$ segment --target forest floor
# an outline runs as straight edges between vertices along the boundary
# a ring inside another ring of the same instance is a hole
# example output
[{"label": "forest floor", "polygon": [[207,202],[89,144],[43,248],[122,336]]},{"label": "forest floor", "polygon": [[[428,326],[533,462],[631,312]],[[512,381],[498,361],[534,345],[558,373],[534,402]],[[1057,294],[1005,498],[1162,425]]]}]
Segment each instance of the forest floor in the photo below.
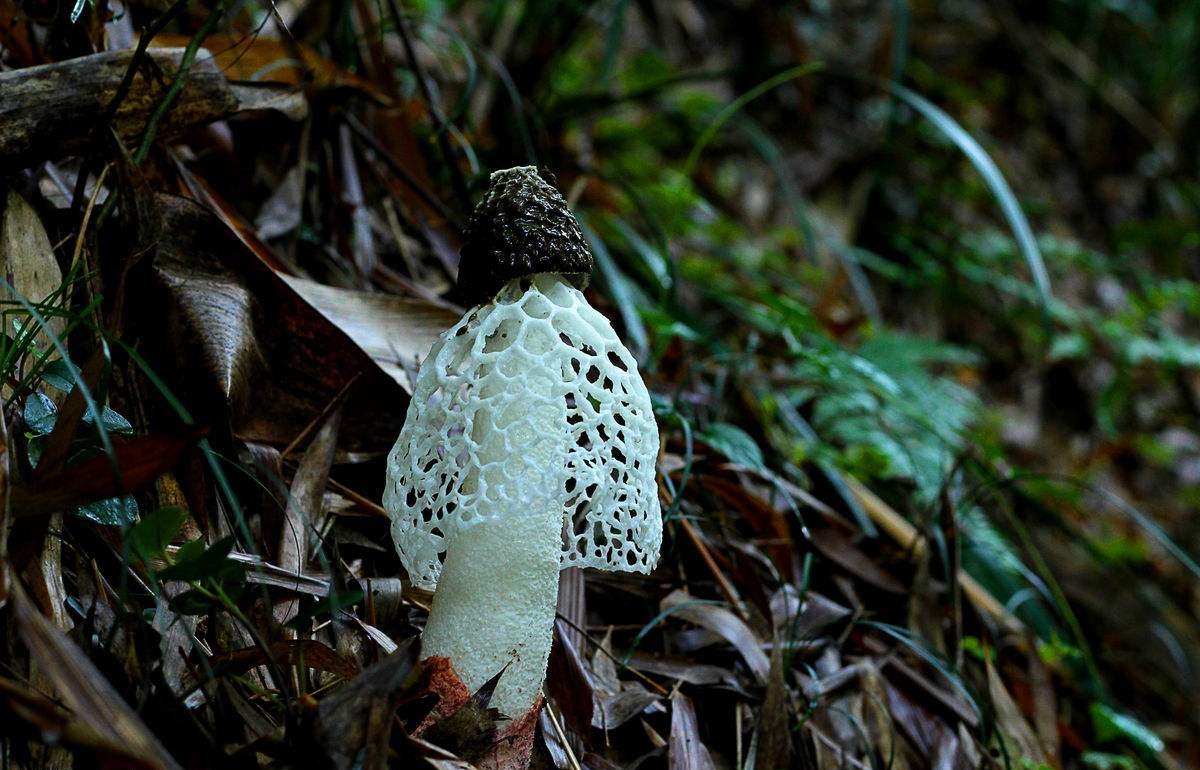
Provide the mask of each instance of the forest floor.
[{"label": "forest floor", "polygon": [[382,500],[386,455],[403,425],[419,361],[466,309],[454,285],[465,223],[492,170],[532,164],[553,173],[597,259],[589,299],[615,326],[646,378],[661,434],[662,559],[651,575],[563,570],[545,707],[531,726],[533,767],[565,770],[779,768],[1200,768],[1200,147],[1200,34],[1191,2],[716,3],[699,0],[274,2],[0,0],[0,264],[4,270],[0,449],[0,768],[503,767],[485,692],[445,717],[436,672],[418,659],[431,594],[412,586],[395,552]]}]

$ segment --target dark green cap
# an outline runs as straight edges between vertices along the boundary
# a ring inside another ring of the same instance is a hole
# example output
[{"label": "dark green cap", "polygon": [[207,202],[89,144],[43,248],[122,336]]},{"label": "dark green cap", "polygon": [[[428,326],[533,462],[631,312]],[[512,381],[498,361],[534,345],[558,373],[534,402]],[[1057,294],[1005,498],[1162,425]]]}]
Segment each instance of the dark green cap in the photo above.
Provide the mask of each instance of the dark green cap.
[{"label": "dark green cap", "polygon": [[462,248],[457,285],[464,299],[471,304],[488,301],[508,282],[519,278],[545,273],[561,273],[581,289],[586,287],[593,267],[593,256],[566,201],[554,186],[546,181],[532,165],[493,172],[487,191],[469,218]]}]

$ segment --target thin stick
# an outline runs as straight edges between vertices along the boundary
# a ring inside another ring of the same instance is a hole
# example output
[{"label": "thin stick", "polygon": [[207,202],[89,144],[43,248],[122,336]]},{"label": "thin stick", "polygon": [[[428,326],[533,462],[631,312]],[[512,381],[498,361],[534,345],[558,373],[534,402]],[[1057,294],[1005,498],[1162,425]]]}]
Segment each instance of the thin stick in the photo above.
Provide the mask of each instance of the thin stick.
[{"label": "thin stick", "polygon": [[469,211],[471,207],[469,192],[464,178],[450,145],[446,128],[448,122],[434,98],[427,82],[425,73],[418,59],[406,24],[399,10],[397,0],[389,0],[389,10],[403,45],[427,108],[437,124],[435,133],[440,151],[446,164],[450,170],[455,194],[463,211]]},{"label": "thin stick", "polygon": [[438,200],[404,169],[403,165],[371,134],[356,116],[347,112],[345,121],[352,131],[384,164],[396,177],[416,193],[418,197],[457,229],[461,229],[459,221],[445,205]]},{"label": "thin stick", "polygon": [[[922,558],[928,549],[927,541],[913,525],[860,482],[849,476],[845,476],[845,482],[866,513],[878,527],[903,548],[907,549],[914,560]],[[1017,618],[998,600],[970,575],[960,568],[957,575],[957,581],[962,591],[977,609],[991,618],[1004,630],[1018,635],[1017,645],[1021,645],[1026,637],[1026,626]]]},{"label": "thin stick", "polygon": [[712,555],[710,550],[686,516],[680,516],[677,520],[680,524],[699,553],[706,566],[715,578],[719,588],[740,618],[746,622],[750,620],[740,596],[721,570]]},{"label": "thin stick", "polygon": [[576,757],[563,728],[560,724],[558,719],[550,703],[546,701],[545,709],[553,727],[567,754],[568,760],[571,766],[572,770],[582,770],[580,763]]}]

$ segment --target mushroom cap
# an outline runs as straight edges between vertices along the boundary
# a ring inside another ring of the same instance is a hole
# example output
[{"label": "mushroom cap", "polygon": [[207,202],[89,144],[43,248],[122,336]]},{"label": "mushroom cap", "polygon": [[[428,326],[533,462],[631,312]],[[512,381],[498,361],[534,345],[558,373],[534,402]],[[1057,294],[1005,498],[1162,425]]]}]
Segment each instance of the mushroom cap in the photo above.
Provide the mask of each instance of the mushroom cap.
[{"label": "mushroom cap", "polygon": [[469,218],[459,264],[458,287],[468,302],[485,302],[511,280],[543,273],[557,273],[565,276],[581,289],[586,287],[594,262],[593,256],[567,203],[557,189],[540,176],[535,166],[523,166],[497,171],[491,174],[489,187]]},{"label": "mushroom cap", "polygon": [[416,585],[433,588],[441,571],[443,553],[471,526],[529,514],[538,506],[562,507],[563,520],[560,565],[649,573],[657,563],[663,528],[655,472],[659,436],[648,395],[635,363],[606,318],[588,304],[580,291],[556,277],[540,276],[508,283],[491,303],[476,307],[438,339],[420,369],[404,427],[389,457],[384,503],[392,519],[393,538],[405,568]]}]

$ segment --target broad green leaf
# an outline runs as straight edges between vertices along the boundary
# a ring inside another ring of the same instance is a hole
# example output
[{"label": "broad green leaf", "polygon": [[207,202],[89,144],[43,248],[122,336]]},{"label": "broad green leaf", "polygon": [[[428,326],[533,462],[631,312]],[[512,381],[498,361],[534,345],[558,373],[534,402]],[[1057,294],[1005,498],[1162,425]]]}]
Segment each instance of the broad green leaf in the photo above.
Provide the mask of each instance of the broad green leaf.
[{"label": "broad green leaf", "polygon": [[698,434],[698,438],[719,452],[732,462],[758,469],[765,467],[762,451],[753,438],[740,428],[732,424],[718,422],[710,425]]},{"label": "broad green leaf", "polygon": [[187,518],[187,512],[178,507],[170,506],[160,508],[145,515],[127,534],[127,540],[134,554],[142,560],[147,562],[162,557],[171,541],[177,534]]},{"label": "broad green leaf", "polygon": [[53,430],[57,415],[57,407],[51,399],[39,391],[35,391],[26,398],[23,416],[29,430],[35,435],[47,435]]},{"label": "broad green leaf", "polygon": [[111,526],[125,526],[137,521],[138,507],[135,499],[131,496],[109,498],[77,507],[73,510],[74,514],[84,517],[102,525]]},{"label": "broad green leaf", "polygon": [[74,388],[74,381],[78,376],[78,371],[72,364],[60,358],[47,363],[41,374],[43,382],[64,393],[68,393]]},{"label": "broad green leaf", "polygon": [[228,558],[234,544],[234,538],[230,536],[220,540],[201,552],[193,544],[201,541],[191,541],[177,553],[175,563],[158,572],[158,579],[165,580],[199,581],[207,579],[218,580],[237,579],[245,569]]}]

